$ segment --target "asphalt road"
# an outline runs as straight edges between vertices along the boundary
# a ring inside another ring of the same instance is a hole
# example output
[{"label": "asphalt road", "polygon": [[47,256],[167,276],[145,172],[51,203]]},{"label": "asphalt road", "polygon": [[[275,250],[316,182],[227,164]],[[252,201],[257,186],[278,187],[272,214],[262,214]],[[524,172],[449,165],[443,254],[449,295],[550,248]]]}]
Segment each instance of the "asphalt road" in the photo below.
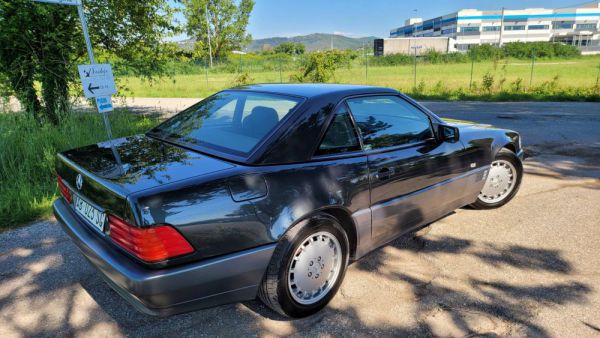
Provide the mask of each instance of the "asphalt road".
[{"label": "asphalt road", "polygon": [[52,219],[0,234],[0,337],[41,336],[83,336],[87,337],[150,336],[312,336],[519,336],[588,337],[600,336],[600,104],[540,103],[449,103],[427,102],[427,106],[443,117],[472,120],[514,129],[522,133],[527,152],[526,173],[520,192],[512,202],[498,210],[482,211],[462,209],[430,226],[427,233],[419,237],[408,236],[397,240],[364,258],[350,267],[340,292],[325,310],[307,319],[291,320],[274,315],[257,301],[228,305],[167,318],[155,318],[138,313],[108,287]]}]

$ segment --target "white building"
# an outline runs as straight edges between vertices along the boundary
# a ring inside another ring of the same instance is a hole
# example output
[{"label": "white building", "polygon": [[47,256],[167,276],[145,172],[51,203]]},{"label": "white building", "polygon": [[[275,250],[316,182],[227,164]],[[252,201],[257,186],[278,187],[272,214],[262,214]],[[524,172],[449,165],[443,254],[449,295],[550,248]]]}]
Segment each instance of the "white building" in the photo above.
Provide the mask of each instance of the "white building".
[{"label": "white building", "polygon": [[599,30],[600,14],[600,0],[575,7],[555,9],[533,8],[514,10],[510,9],[502,10],[485,11],[473,9],[465,9],[446,15],[424,21],[419,18],[406,19],[405,26],[390,30],[390,38],[423,37],[448,37],[456,40],[456,49],[465,51],[469,46],[486,43],[498,45],[509,42],[555,41],[573,45],[581,49],[583,53],[592,52],[600,52],[600,34]]}]

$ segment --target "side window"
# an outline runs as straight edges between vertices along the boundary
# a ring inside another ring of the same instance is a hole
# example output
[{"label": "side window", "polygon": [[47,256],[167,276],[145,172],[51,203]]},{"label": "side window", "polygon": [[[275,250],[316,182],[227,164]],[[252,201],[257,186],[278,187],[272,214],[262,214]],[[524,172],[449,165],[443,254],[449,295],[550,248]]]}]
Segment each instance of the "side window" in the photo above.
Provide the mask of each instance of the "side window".
[{"label": "side window", "polygon": [[211,118],[216,121],[213,122],[230,122],[232,121],[234,117],[235,109],[237,103],[237,99],[234,99],[229,102],[216,110],[211,114]]},{"label": "side window", "polygon": [[320,145],[316,155],[321,155],[342,153],[351,151],[360,150],[360,145],[357,134],[351,120],[345,105],[342,105],[336,110],[335,115],[328,128]]},{"label": "side window", "polygon": [[358,126],[362,137],[365,150],[382,148],[417,142],[425,140],[433,136],[428,116],[409,103],[399,97],[393,96],[374,96],[349,99],[347,102]]}]

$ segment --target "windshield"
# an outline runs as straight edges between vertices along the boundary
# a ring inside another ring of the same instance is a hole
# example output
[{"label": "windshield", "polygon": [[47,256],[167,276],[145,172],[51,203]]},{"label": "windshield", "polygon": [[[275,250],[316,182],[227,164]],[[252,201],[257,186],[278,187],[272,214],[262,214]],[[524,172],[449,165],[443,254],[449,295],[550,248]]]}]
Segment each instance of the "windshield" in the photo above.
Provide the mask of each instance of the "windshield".
[{"label": "windshield", "polygon": [[214,95],[190,107],[153,129],[151,133],[161,138],[172,139],[182,142],[194,144],[211,148],[236,155],[246,156],[273,130],[278,123],[298,105],[301,99],[285,96],[265,93],[226,91]]}]

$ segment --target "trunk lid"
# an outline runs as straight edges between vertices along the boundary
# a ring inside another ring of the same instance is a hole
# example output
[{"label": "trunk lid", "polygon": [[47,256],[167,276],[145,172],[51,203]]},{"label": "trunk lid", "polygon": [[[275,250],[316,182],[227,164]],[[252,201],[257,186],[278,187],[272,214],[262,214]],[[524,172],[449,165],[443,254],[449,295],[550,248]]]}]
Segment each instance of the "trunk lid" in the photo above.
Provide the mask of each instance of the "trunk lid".
[{"label": "trunk lid", "polygon": [[[126,199],[129,194],[154,187],[233,168],[233,164],[142,135],[137,135],[130,137],[116,139],[66,151],[59,154],[56,167],[57,173],[67,184],[74,193],[86,199],[101,210],[111,210],[120,216],[131,220],[131,209],[127,204]],[[81,175],[82,185],[77,184],[77,175]]]}]

